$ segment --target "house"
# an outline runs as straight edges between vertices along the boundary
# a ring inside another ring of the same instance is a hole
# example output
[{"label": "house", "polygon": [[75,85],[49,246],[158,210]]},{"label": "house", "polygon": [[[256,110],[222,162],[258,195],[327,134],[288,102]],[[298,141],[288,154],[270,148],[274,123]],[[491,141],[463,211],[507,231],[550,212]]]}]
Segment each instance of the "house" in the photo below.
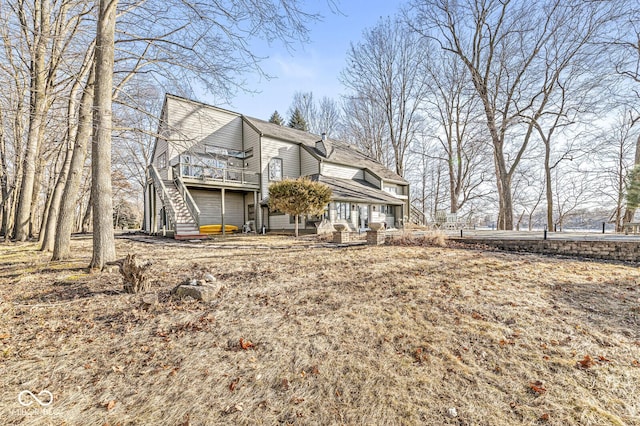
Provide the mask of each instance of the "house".
[{"label": "house", "polygon": [[167,94],[162,109],[159,129],[149,167],[144,201],[145,205],[144,230],[151,234],[171,232],[177,238],[190,238],[201,235],[202,226],[215,225],[223,232],[234,227],[255,230],[288,230],[294,228],[293,217],[268,209],[268,190],[270,183],[284,179],[306,176],[329,185],[334,193],[323,217],[301,217],[300,227],[313,230],[324,218],[332,223],[344,223],[353,231],[368,227],[368,222],[385,222],[388,227],[402,227],[410,210],[408,181],[346,143],[282,126],[176,96]]}]

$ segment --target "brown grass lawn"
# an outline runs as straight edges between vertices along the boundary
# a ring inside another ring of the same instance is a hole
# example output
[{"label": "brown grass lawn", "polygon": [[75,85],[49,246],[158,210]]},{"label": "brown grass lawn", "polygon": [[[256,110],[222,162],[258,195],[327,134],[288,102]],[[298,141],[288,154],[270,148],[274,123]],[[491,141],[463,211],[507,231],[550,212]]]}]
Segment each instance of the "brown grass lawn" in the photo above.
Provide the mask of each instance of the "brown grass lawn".
[{"label": "brown grass lawn", "polygon": [[[119,271],[91,275],[85,268],[90,258],[90,239],[73,240],[75,258],[66,262],[51,262],[31,244],[0,245],[0,423],[32,425],[212,425],[223,424],[378,425],[413,424],[436,425],[640,425],[640,271],[634,266],[455,248],[408,246],[355,247],[341,248],[322,246],[313,240],[284,237],[238,237],[206,243],[150,243],[118,239],[118,256],[133,253],[154,261],[154,290],[160,296],[157,306],[143,310],[140,295],[123,294]],[[175,299],[169,291],[188,276],[200,277],[210,271],[224,286],[213,303]],[[46,389],[54,396],[52,404],[45,407],[23,392],[24,407],[17,396],[27,389],[47,403]]]}]

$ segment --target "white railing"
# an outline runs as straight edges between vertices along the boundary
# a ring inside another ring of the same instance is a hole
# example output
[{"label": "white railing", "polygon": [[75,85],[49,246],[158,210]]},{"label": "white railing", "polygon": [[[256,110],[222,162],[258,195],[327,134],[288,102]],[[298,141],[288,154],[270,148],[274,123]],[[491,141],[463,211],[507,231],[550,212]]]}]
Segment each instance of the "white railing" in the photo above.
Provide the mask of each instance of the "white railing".
[{"label": "white railing", "polygon": [[169,210],[167,215],[169,219],[172,223],[176,223],[176,210],[170,197],[166,187],[157,170],[153,164],[151,164],[148,169],[156,189],[160,189],[158,195],[162,202],[165,211]]},{"label": "white railing", "polygon": [[182,180],[179,174],[175,174],[174,182],[180,194],[186,205],[188,210],[192,217],[195,221],[198,227],[200,224],[200,210],[195,202],[195,201]]},{"label": "white railing", "polygon": [[260,174],[255,172],[251,172],[238,168],[222,168],[200,165],[196,165],[188,163],[179,163],[174,166],[174,174],[182,178],[197,179],[204,181],[213,181],[217,182],[247,185],[259,185],[260,181]]}]

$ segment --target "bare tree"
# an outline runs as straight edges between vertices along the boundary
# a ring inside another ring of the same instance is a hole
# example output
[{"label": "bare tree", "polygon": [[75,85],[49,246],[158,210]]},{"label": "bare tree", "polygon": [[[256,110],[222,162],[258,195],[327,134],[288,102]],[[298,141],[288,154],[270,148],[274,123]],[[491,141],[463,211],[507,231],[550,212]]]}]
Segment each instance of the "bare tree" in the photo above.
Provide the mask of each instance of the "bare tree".
[{"label": "bare tree", "polygon": [[[82,174],[87,152],[88,141],[91,137],[92,111],[94,88],[95,68],[93,64],[93,55],[88,55],[89,60],[87,64],[89,71],[86,82],[81,82],[83,89],[78,108],[77,129],[75,129],[70,164],[64,184],[62,195],[60,201],[55,233],[52,237],[54,241],[52,260],[60,260],[66,258],[70,255],[70,241],[73,230],[75,213]],[[43,249],[49,249],[49,241],[43,244]]]},{"label": "bare tree", "polygon": [[485,143],[485,137],[478,123],[481,112],[478,108],[479,100],[470,88],[463,65],[454,57],[442,53],[438,56],[435,55],[428,68],[431,81],[431,96],[425,100],[427,110],[431,119],[437,124],[436,138],[441,148],[440,160],[445,164],[448,172],[450,206],[449,211],[454,214],[469,201],[486,195],[487,189],[484,184],[491,171],[486,168],[490,161],[489,145]]},{"label": "bare tree", "polygon": [[344,131],[343,136],[347,141],[361,149],[367,155],[389,168],[393,168],[393,154],[388,139],[388,127],[387,122],[379,118],[384,116],[384,112],[379,104],[366,96],[352,95],[345,97],[343,105],[344,117]]},{"label": "bare tree", "polygon": [[36,167],[40,144],[42,139],[41,130],[45,119],[46,107],[48,101],[46,57],[50,31],[50,2],[45,0],[35,0],[33,6],[33,32],[31,36],[26,11],[21,4],[15,5],[21,8],[19,15],[25,37],[29,41],[31,58],[30,65],[30,107],[28,135],[23,162],[23,172],[15,219],[15,239],[23,242],[29,237],[30,215],[36,177]]},{"label": "bare tree", "polygon": [[386,126],[386,140],[390,145],[393,154],[394,170],[403,177],[405,171],[405,156],[411,144],[415,141],[423,123],[420,113],[420,106],[427,93],[428,87],[425,72],[429,57],[429,48],[416,34],[405,31],[400,21],[387,18],[382,20],[373,28],[365,31],[362,42],[351,46],[347,54],[347,65],[341,74],[341,81],[352,92],[349,96],[365,99],[373,105],[373,112],[383,111],[382,117],[371,117],[372,120],[383,118]]},{"label": "bare tree", "polygon": [[[638,135],[634,133],[634,126],[635,120],[633,112],[628,109],[622,109],[612,124],[598,135],[594,143],[593,160],[598,165],[597,169],[599,185],[595,189],[600,191],[598,195],[604,204],[613,204],[611,219],[617,231],[622,231],[623,223],[632,221],[636,209],[625,206],[627,177],[637,160],[638,153],[636,139]],[[636,157],[634,161],[634,150]]]},{"label": "bare tree", "polygon": [[[530,113],[535,122],[546,110],[545,90],[557,87],[541,85],[537,77],[540,72],[550,72],[543,66],[545,57],[540,53],[554,51],[558,35],[563,29],[567,35],[578,20],[571,18],[574,14],[584,18],[584,11],[597,6],[594,2],[570,2],[558,0],[545,0],[526,2],[491,0],[468,0],[460,2],[450,2],[446,0],[436,0],[422,1],[416,0],[412,2],[414,15],[412,27],[420,33],[438,42],[442,49],[456,56],[465,64],[474,87],[482,103],[488,130],[492,140],[499,206],[498,228],[503,229],[512,229],[514,224],[513,218],[512,183],[513,176],[531,140],[534,129],[531,120],[522,132],[513,128],[520,126],[522,114]],[[561,46],[552,54],[560,60],[570,61],[573,46]],[[599,7],[612,7],[607,3]]]},{"label": "bare tree", "polygon": [[[623,120],[620,132],[625,135],[640,119],[640,111],[637,104],[640,99],[640,8],[636,2],[631,2],[631,7],[622,11],[623,17],[620,24],[615,27],[618,31],[615,35],[611,45],[612,56],[616,71],[628,84],[629,89],[625,97],[625,103],[628,107],[629,121]],[[637,209],[632,206],[627,206],[624,215],[623,222],[627,223],[632,221]],[[634,166],[640,165],[640,134],[636,140]],[[619,212],[620,202],[617,202],[616,217],[618,219]],[[617,226],[621,231],[622,224],[617,220],[616,221]]]},{"label": "bare tree", "polygon": [[114,36],[115,32],[117,0],[100,0],[97,26],[95,56],[95,82],[93,108],[92,165],[92,185],[91,189],[93,200],[93,256],[89,268],[102,270],[107,262],[114,261],[116,255],[113,228],[113,219],[111,169],[112,96],[113,86],[114,54]]}]

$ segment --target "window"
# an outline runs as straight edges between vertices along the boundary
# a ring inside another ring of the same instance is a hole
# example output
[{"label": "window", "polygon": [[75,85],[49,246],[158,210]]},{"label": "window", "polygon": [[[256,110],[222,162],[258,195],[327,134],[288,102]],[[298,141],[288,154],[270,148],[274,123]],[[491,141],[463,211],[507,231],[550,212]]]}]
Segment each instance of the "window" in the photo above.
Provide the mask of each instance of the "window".
[{"label": "window", "polygon": [[385,191],[392,194],[397,195],[398,193],[398,188],[396,187],[386,186],[385,188],[384,186],[384,191]]},{"label": "window", "polygon": [[157,162],[158,168],[163,169],[167,167],[166,154],[166,152],[164,152],[158,156]]},{"label": "window", "polygon": [[394,207],[391,205],[381,205],[380,208],[380,213],[393,216],[394,214]]},{"label": "window", "polygon": [[282,180],[283,175],[282,170],[282,158],[272,158],[269,163],[269,181],[278,181]]},{"label": "window", "polygon": [[351,217],[350,212],[350,204],[348,203],[341,202],[337,202],[335,203],[336,209],[336,219],[348,220]]},{"label": "window", "polygon": [[248,207],[248,220],[250,221],[255,220],[255,205],[253,204],[249,204]]},{"label": "window", "polygon": [[191,161],[191,157],[188,155],[182,155],[181,158],[181,166],[182,176],[191,176],[191,166],[190,168]]}]

